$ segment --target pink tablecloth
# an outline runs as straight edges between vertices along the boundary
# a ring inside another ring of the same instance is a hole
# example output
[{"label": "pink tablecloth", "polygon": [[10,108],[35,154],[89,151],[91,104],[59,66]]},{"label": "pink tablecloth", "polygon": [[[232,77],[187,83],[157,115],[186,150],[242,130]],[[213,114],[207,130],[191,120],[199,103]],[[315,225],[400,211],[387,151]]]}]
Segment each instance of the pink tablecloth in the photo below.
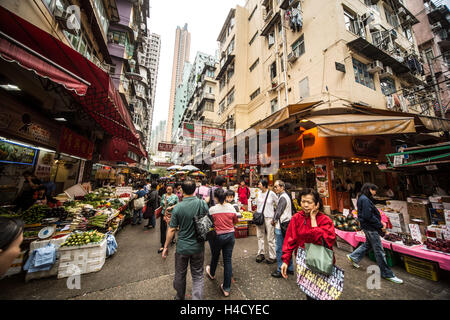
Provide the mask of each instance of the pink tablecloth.
[{"label": "pink tablecloth", "polygon": [[[434,252],[423,249],[426,246],[422,245],[410,246],[406,246],[402,244],[395,243],[382,239],[382,243],[384,248],[391,249],[396,252],[439,263],[440,268],[444,270],[450,271],[450,256],[443,253]],[[339,230],[335,230],[337,235],[345,240],[354,247],[357,247],[353,243],[365,242],[365,236],[357,233],[358,232],[344,232]]]}]

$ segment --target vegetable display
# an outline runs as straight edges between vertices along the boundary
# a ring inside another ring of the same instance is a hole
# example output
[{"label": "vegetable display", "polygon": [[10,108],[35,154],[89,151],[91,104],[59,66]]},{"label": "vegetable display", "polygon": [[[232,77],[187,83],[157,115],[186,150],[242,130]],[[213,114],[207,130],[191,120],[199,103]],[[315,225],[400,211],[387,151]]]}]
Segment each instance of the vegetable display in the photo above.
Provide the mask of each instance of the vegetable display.
[{"label": "vegetable display", "polygon": [[61,247],[80,246],[81,246],[92,243],[97,243],[104,239],[104,234],[97,231],[89,231],[87,232],[79,232],[71,234],[61,246]]},{"label": "vegetable display", "polygon": [[353,215],[348,215],[346,218],[344,215],[335,215],[333,218],[333,223],[336,229],[343,231],[355,232],[361,230],[360,227],[359,221],[352,216]]},{"label": "vegetable display", "polygon": [[31,224],[40,223],[44,218],[48,217],[51,208],[45,205],[34,205],[22,213],[22,219],[24,220],[25,224]]}]

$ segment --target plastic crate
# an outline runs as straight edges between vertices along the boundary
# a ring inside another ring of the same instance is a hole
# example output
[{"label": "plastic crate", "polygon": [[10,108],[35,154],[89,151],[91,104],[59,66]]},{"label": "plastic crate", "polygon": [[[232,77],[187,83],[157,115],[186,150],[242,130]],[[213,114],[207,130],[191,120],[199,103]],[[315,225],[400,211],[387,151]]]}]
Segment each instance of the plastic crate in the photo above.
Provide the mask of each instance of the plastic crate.
[{"label": "plastic crate", "polygon": [[59,249],[60,253],[60,262],[58,270],[58,278],[63,278],[75,275],[74,273],[83,274],[94,272],[101,270],[106,260],[106,253],[107,241],[105,237],[102,241],[96,244],[90,244],[79,247],[64,247]]},{"label": "plastic crate", "polygon": [[[398,265],[401,261],[399,255],[391,250],[387,249],[384,249],[387,263],[388,266],[391,267]],[[369,259],[375,262],[376,262],[376,260],[375,255],[373,250],[370,250],[368,256],[369,254]]]},{"label": "plastic crate", "polygon": [[248,227],[235,227],[235,238],[246,238],[248,234]]},{"label": "plastic crate", "polygon": [[434,281],[439,281],[439,268],[437,263],[419,259],[415,258],[406,255],[402,255],[405,263],[406,271],[411,274],[416,275],[423,278]]}]

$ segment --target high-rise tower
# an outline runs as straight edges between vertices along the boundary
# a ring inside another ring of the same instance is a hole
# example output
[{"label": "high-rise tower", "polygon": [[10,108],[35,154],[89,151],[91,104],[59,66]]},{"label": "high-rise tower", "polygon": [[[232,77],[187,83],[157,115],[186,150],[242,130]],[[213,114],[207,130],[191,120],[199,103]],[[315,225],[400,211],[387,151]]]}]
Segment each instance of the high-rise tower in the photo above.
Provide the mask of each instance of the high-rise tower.
[{"label": "high-rise tower", "polygon": [[184,62],[189,61],[190,43],[190,34],[187,29],[187,24],[185,24],[183,28],[177,27],[176,32],[173,63],[172,76],[170,96],[169,107],[169,111],[167,125],[166,138],[167,142],[171,140],[173,125],[173,118],[175,101],[176,87],[181,83],[183,76]]}]

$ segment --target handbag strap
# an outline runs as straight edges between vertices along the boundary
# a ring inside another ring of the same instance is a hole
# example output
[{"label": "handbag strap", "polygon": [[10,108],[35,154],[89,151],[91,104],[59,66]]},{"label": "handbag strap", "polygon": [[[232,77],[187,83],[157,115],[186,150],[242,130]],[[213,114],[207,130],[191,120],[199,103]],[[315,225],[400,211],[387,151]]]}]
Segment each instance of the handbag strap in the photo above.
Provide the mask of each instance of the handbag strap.
[{"label": "handbag strap", "polygon": [[264,212],[268,196],[271,191],[268,189],[267,191],[267,195],[266,195],[262,211],[263,216],[264,216]]}]

